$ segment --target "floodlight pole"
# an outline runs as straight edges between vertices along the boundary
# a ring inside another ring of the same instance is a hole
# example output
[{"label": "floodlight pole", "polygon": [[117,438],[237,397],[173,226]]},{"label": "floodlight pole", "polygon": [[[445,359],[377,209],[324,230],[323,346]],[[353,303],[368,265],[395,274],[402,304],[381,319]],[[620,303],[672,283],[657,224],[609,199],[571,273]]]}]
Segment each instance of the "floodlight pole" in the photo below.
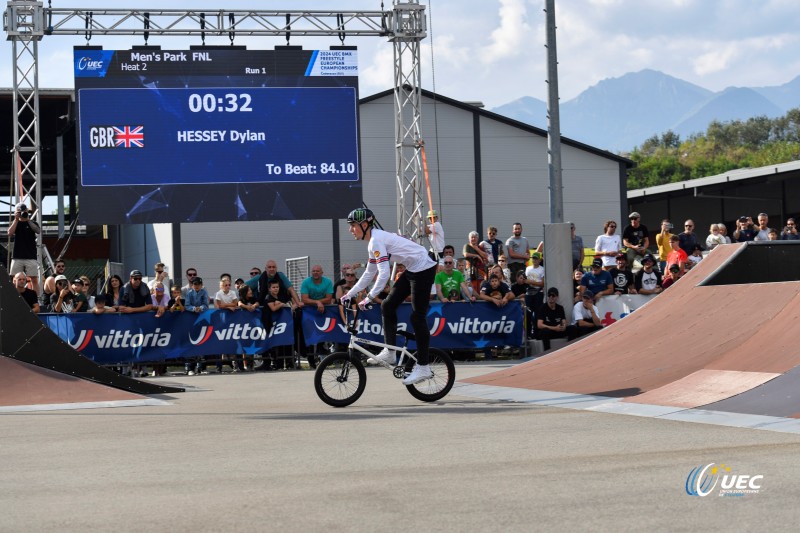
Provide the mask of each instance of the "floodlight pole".
[{"label": "floodlight pole", "polygon": [[[9,0],[4,15],[4,28],[13,45],[14,91],[14,149],[21,163],[21,184],[15,190],[16,196],[34,198],[36,209],[41,205],[40,141],[39,136],[38,42],[45,35],[82,35],[88,38],[104,35],[177,36],[225,35],[230,37],[243,36],[377,36],[386,37],[394,44],[394,97],[398,232],[421,240],[419,225],[425,219],[422,215],[420,135],[421,100],[420,83],[420,41],[427,36],[425,9],[418,0],[394,1],[391,11],[216,10],[138,9],[103,9],[45,8],[39,0]],[[37,221],[41,223],[41,210],[37,209]]]},{"label": "floodlight pole", "polygon": [[550,211],[550,223],[560,223],[564,222],[563,207],[562,164],[561,151],[559,100],[556,42],[555,0],[546,0],[546,20],[548,80],[547,125],[548,158]]}]

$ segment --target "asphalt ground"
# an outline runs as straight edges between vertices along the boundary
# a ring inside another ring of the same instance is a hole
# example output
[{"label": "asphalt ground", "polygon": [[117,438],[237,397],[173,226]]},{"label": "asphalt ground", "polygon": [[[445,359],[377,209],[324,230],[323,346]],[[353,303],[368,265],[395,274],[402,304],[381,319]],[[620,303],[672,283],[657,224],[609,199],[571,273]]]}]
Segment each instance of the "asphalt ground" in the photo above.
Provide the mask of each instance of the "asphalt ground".
[{"label": "asphalt ground", "polygon": [[[473,399],[452,394],[436,404],[424,404],[414,399],[385,369],[371,368],[365,393],[355,405],[341,409],[329,408],[315,396],[311,371],[166,377],[155,381],[186,384],[188,392],[168,397],[172,405],[0,414],[0,531],[460,531],[795,531],[800,515],[800,436],[780,433]],[[684,486],[691,469],[711,463],[729,465],[732,474],[762,475],[760,492],[741,497],[687,496]],[[473,376],[508,366],[509,362],[457,364],[458,377]]]}]

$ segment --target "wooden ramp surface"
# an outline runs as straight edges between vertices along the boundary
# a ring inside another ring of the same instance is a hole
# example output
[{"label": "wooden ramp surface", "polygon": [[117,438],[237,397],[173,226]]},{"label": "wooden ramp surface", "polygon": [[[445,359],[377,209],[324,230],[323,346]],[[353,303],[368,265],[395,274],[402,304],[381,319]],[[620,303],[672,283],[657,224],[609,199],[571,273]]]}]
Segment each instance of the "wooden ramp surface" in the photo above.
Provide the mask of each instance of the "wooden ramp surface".
[{"label": "wooden ramp surface", "polygon": [[146,397],[96,383],[5,357],[0,355],[0,406],[62,405],[67,408],[65,404],[116,402],[138,400],[145,401]]},{"label": "wooden ramp surface", "polygon": [[[675,404],[675,398],[690,391],[704,371],[719,371],[704,375],[707,381],[713,375],[713,393],[707,396],[710,402],[715,402],[757,386],[800,365],[800,350],[795,349],[797,338],[795,326],[800,318],[800,282],[791,282],[706,286],[697,285],[719,269],[741,246],[731,245],[717,248],[680,281],[637,311],[603,330],[539,359],[501,371],[465,380],[467,383],[613,397],[632,398],[668,386],[659,397],[654,391],[650,397]],[[687,403],[701,405],[703,395],[698,394],[693,398],[687,398]],[[693,380],[685,378],[699,372]],[[736,372],[748,374],[723,374]]]}]

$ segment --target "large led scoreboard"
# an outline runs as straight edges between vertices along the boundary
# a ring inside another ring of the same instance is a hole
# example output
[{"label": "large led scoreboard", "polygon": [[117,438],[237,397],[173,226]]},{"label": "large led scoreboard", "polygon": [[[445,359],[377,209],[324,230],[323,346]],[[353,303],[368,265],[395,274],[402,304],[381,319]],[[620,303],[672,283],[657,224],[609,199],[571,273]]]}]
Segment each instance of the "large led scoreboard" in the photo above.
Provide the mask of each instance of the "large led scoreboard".
[{"label": "large led scoreboard", "polygon": [[83,222],[105,224],[338,218],[361,201],[360,156],[359,152],[357,52],[353,50],[279,50],[207,49],[172,51],[156,49],[112,50],[77,48],[73,51],[79,131],[79,177],[80,218]]}]

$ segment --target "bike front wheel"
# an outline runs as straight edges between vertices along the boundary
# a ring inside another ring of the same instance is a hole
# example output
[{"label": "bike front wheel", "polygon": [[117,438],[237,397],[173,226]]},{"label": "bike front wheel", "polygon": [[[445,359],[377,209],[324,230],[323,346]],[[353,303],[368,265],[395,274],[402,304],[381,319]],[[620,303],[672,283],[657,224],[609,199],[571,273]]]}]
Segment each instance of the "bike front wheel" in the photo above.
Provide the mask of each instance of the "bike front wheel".
[{"label": "bike front wheel", "polygon": [[327,404],[336,407],[345,407],[357,401],[365,389],[367,376],[364,366],[358,359],[343,352],[338,352],[327,356],[319,363],[315,372],[314,381],[315,389],[320,399]]},{"label": "bike front wheel", "polygon": [[[433,377],[427,380],[411,385],[406,385],[410,394],[421,401],[432,402],[439,400],[448,394],[454,384],[455,378],[455,368],[452,359],[446,352],[436,349],[429,349],[430,365]],[[405,369],[407,373],[411,372],[415,363],[413,358],[406,362]]]}]

